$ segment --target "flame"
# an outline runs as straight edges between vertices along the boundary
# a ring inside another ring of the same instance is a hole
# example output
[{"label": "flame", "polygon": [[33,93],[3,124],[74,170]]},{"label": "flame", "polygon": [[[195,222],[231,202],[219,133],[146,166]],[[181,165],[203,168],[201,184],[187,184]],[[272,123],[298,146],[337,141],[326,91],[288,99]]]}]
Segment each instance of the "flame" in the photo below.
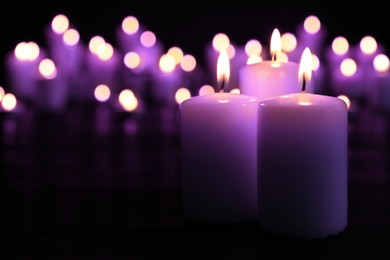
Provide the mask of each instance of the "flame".
[{"label": "flame", "polygon": [[229,58],[227,52],[224,50],[222,50],[219,55],[218,59],[217,68],[217,79],[219,83],[222,83],[227,84],[229,80],[230,74],[230,67]]},{"label": "flame", "polygon": [[280,33],[278,29],[274,29],[274,30],[271,37],[270,50],[272,56],[277,56],[275,55],[281,52],[281,37]]},{"label": "flame", "polygon": [[311,74],[313,66],[312,63],[312,55],[310,49],[307,47],[306,47],[303,52],[301,57],[298,74],[298,78],[301,85],[306,84],[308,84],[311,78]]}]

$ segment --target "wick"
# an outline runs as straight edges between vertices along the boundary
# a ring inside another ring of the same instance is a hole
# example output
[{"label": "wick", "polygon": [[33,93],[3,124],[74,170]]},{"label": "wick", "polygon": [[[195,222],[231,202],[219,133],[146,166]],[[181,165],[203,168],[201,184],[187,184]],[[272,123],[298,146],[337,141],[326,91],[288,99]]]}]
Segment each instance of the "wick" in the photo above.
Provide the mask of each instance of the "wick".
[{"label": "wick", "polygon": [[224,92],[225,82],[225,77],[222,77],[221,85],[220,89],[220,93],[223,93]]},{"label": "wick", "polygon": [[305,92],[307,83],[306,78],[307,77],[303,76],[302,87],[302,92]]}]

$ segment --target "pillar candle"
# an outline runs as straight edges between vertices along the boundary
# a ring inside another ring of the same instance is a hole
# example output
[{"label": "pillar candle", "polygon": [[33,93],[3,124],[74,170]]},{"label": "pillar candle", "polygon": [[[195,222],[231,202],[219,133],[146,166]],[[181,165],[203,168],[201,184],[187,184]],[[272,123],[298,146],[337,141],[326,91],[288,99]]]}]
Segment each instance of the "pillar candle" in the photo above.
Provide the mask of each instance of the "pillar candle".
[{"label": "pillar candle", "polygon": [[[298,62],[285,62],[278,60],[278,55],[281,51],[281,41],[278,29],[274,29],[271,40],[271,46],[272,60],[266,60],[256,63],[243,66],[239,72],[239,81],[241,93],[246,95],[255,96],[261,100],[281,95],[299,92],[300,90],[297,74],[299,66]],[[310,85],[307,91],[311,91]]]},{"label": "pillar candle", "polygon": [[[313,239],[325,238],[330,235],[336,235],[345,229],[347,225],[347,164],[348,111],[346,103],[337,97],[302,92],[277,97],[259,102],[258,125],[258,220],[261,228],[277,235],[294,238]],[[302,75],[303,82],[309,80],[310,72]],[[302,61],[307,60],[307,48],[302,55]]]},{"label": "pillar candle", "polygon": [[[221,91],[220,92],[199,96],[195,96],[185,100],[180,105],[180,112],[179,117],[180,125],[182,160],[182,181],[183,211],[186,218],[202,222],[217,223],[230,223],[255,220],[257,212],[256,155],[256,121],[258,98],[240,94],[234,94]],[[226,51],[221,51],[218,61],[218,72],[221,64],[230,64]],[[226,82],[228,73],[224,72],[222,82]]]}]

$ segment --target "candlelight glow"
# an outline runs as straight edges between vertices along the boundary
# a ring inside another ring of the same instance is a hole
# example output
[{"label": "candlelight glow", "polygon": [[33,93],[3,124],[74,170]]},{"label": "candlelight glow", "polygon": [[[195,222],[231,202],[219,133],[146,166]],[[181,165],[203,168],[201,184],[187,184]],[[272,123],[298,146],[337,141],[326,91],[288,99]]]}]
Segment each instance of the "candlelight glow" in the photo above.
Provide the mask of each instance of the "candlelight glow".
[{"label": "candlelight glow", "polygon": [[0,86],[0,102],[1,102],[5,94],[5,89],[4,91],[3,87]]},{"label": "candlelight glow", "polygon": [[[229,59],[228,55],[226,51],[221,51],[219,57],[218,56],[217,69],[217,77],[218,83],[224,84],[227,85],[228,82],[230,77],[230,66]],[[222,86],[225,87],[227,87],[226,86]]]},{"label": "candlelight glow", "polygon": [[236,53],[236,49],[233,45],[229,45],[229,46],[226,51],[227,51],[227,52],[229,59],[233,59],[234,58]]},{"label": "candlelight glow", "polygon": [[252,55],[248,57],[246,64],[248,65],[256,63],[263,61],[262,57],[258,55]]},{"label": "candlelight glow", "polygon": [[352,76],[356,73],[357,69],[357,65],[355,61],[351,58],[347,58],[343,60],[340,65],[340,70],[343,75],[347,77],[351,77]]},{"label": "candlelight glow", "polygon": [[377,43],[375,39],[371,36],[366,36],[362,38],[360,42],[360,48],[363,53],[367,55],[373,54],[377,49]]},{"label": "candlelight glow", "polygon": [[184,55],[181,62],[180,61],[180,66],[184,71],[189,72],[193,71],[196,67],[197,63],[196,60],[194,56],[189,54],[185,54],[187,55]]},{"label": "candlelight glow", "polygon": [[139,54],[135,52],[129,52],[127,53],[126,53],[123,59],[124,63],[127,68],[134,69],[140,66],[141,62],[141,59]]},{"label": "candlelight glow", "polygon": [[[288,62],[289,60],[288,55],[284,52],[281,51],[278,55],[277,57],[277,61],[284,62]],[[275,66],[275,64],[272,64],[272,66]]]},{"label": "candlelight glow", "polygon": [[51,79],[55,78],[57,74],[57,70],[55,64],[52,59],[46,58],[42,60],[41,60],[39,64],[39,71],[42,76],[47,79]]},{"label": "candlelight glow", "polygon": [[91,53],[96,54],[101,47],[99,47],[105,44],[105,40],[102,36],[96,35],[91,38],[89,42],[89,49]]},{"label": "candlelight glow", "polygon": [[17,59],[24,61],[33,61],[37,59],[39,57],[40,49],[37,43],[31,41],[29,42],[21,42],[17,44],[15,48],[14,53]]},{"label": "candlelight glow", "polygon": [[304,27],[305,31],[311,34],[315,34],[316,33],[320,30],[321,26],[321,23],[318,17],[314,15],[311,15],[307,17],[304,22]]},{"label": "candlelight glow", "polygon": [[235,94],[240,94],[240,89],[238,88],[234,88],[229,92]]},{"label": "candlelight glow", "polygon": [[182,61],[184,54],[180,47],[175,46],[168,49],[167,53],[173,56],[175,60],[175,63],[178,65]]},{"label": "candlelight glow", "polygon": [[127,112],[134,111],[138,106],[138,100],[135,96],[133,92],[129,89],[125,89],[121,91],[118,97],[118,100],[124,110],[129,111]]},{"label": "candlelight glow", "polygon": [[389,65],[390,65],[388,56],[384,54],[379,54],[377,55],[376,55],[373,61],[373,66],[376,72],[382,75],[383,74],[387,74],[389,70]]},{"label": "candlelight glow", "polygon": [[109,43],[105,43],[100,45],[99,46],[96,54],[101,60],[106,61],[112,58],[114,53],[114,49],[112,45]]},{"label": "candlelight glow", "polygon": [[100,102],[104,102],[108,100],[110,98],[111,92],[109,87],[105,84],[101,84],[97,86],[96,87],[94,91],[94,95],[97,101],[98,100]]},{"label": "candlelight glow", "polygon": [[289,53],[295,50],[297,46],[297,40],[294,34],[287,32],[288,33],[284,33],[281,37],[281,47],[283,52]]},{"label": "candlelight glow", "polygon": [[151,47],[155,45],[156,41],[156,37],[154,33],[150,31],[146,31],[141,34],[140,39],[141,44],[145,47]]},{"label": "candlelight glow", "polygon": [[310,81],[312,73],[312,66],[313,68],[312,61],[312,55],[310,50],[307,46],[304,50],[300,61],[298,75],[300,84],[303,86],[303,90]]},{"label": "candlelight glow", "polygon": [[10,111],[14,110],[17,104],[17,100],[14,94],[10,93],[6,93],[3,97],[1,104],[4,110],[9,111]]},{"label": "candlelight glow", "polygon": [[177,104],[180,104],[185,100],[189,99],[191,97],[191,93],[190,92],[187,88],[183,87],[182,87],[178,89],[175,94],[175,100]]},{"label": "candlelight glow", "polygon": [[262,47],[261,42],[255,39],[252,39],[248,41],[247,42],[245,45],[245,52],[249,57],[252,56],[257,55],[258,57],[261,53],[262,51]]},{"label": "candlelight glow", "polygon": [[320,61],[317,55],[313,54],[312,55],[312,69],[313,71],[317,71],[320,67]]},{"label": "candlelight glow", "polygon": [[277,57],[277,56],[281,51],[281,38],[280,33],[278,29],[274,29],[271,37],[270,50],[271,55]]},{"label": "candlelight glow", "polygon": [[176,63],[174,57],[171,55],[166,53],[161,56],[159,62],[159,67],[161,70],[162,71],[166,73],[170,73],[174,71],[176,66]]},{"label": "candlelight glow", "polygon": [[221,50],[226,50],[229,48],[230,44],[230,40],[228,36],[226,34],[222,33],[218,33],[213,37],[212,44],[213,48],[218,52],[223,51]]},{"label": "candlelight glow", "polygon": [[52,30],[57,34],[61,34],[65,32],[69,27],[69,20],[66,15],[62,14],[58,14],[52,19],[51,26]]},{"label": "candlelight glow", "polygon": [[351,104],[351,102],[349,98],[345,95],[340,95],[336,97],[342,100],[346,103],[348,109],[350,108]]},{"label": "candlelight glow", "polygon": [[332,49],[335,54],[339,55],[343,55],[347,53],[349,49],[349,44],[346,38],[342,36],[339,36],[335,38],[334,39],[332,42]]},{"label": "candlelight glow", "polygon": [[135,34],[139,29],[139,23],[138,19],[134,16],[128,16],[124,18],[121,25],[122,29],[126,34],[131,35]]},{"label": "candlelight glow", "polygon": [[210,94],[215,93],[215,92],[214,88],[210,85],[206,84],[207,85],[203,85],[199,90],[198,93],[200,96]]},{"label": "candlelight glow", "polygon": [[63,35],[63,39],[64,43],[68,45],[69,46],[73,46],[77,44],[79,42],[80,38],[79,32],[75,29],[67,29]]}]

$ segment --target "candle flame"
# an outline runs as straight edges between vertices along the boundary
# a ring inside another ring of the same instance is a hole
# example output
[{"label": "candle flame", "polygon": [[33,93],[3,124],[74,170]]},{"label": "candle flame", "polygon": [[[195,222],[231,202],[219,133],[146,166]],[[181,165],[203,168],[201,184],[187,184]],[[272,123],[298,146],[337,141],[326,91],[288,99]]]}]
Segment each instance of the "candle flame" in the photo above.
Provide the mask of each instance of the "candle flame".
[{"label": "candle flame", "polygon": [[274,29],[274,30],[271,37],[270,50],[272,56],[272,60],[276,60],[277,54],[281,52],[281,37],[280,33],[278,29]]},{"label": "candle flame", "polygon": [[229,58],[226,50],[222,50],[219,55],[218,59],[217,68],[217,79],[221,86],[221,91],[223,91],[229,80],[230,74],[230,67]]},{"label": "candle flame", "polygon": [[306,85],[310,82],[312,69],[312,57],[310,49],[307,47],[306,47],[303,52],[300,62],[298,74],[299,80],[302,86],[302,91],[305,91],[306,87]]}]

